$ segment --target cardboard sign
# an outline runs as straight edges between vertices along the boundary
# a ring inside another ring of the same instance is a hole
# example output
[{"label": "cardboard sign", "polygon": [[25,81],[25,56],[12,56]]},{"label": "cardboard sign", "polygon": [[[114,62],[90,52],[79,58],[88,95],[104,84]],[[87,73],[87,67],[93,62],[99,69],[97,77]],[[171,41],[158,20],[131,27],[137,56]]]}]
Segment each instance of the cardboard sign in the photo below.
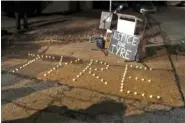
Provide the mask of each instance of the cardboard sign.
[{"label": "cardboard sign", "polygon": [[140,37],[139,36],[131,35],[123,33],[121,33],[115,30],[112,35],[111,38],[111,40],[110,45],[108,50],[110,51],[108,52],[115,54],[115,55],[123,58],[127,60],[135,60],[136,52],[137,54],[138,46],[140,41]]}]

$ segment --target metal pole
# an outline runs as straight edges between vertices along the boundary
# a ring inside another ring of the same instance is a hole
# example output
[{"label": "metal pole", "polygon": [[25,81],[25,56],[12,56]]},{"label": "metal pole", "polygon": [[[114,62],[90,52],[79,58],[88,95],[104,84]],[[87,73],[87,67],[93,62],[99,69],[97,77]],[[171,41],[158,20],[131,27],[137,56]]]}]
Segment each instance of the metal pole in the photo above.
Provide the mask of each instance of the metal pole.
[{"label": "metal pole", "polygon": [[112,8],[112,0],[110,0],[109,5],[109,12],[111,12]]}]

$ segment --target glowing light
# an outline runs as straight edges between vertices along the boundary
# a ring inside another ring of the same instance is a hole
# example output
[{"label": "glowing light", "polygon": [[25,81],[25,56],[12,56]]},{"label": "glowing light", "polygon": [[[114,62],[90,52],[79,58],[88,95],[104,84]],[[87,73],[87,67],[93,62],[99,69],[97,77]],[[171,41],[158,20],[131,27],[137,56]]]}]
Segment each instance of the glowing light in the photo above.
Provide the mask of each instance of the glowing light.
[{"label": "glowing light", "polygon": [[143,92],[142,94],[143,98],[145,95]]},{"label": "glowing light", "polygon": [[134,95],[137,95],[137,92],[134,92]]},{"label": "glowing light", "polygon": [[72,79],[72,81],[76,81],[76,79]]},{"label": "glowing light", "polygon": [[131,92],[128,90],[127,93],[128,94]]},{"label": "glowing light", "polygon": [[157,99],[160,99],[160,96],[157,96]]},{"label": "glowing light", "polygon": [[152,98],[154,96],[151,95],[148,97]]}]

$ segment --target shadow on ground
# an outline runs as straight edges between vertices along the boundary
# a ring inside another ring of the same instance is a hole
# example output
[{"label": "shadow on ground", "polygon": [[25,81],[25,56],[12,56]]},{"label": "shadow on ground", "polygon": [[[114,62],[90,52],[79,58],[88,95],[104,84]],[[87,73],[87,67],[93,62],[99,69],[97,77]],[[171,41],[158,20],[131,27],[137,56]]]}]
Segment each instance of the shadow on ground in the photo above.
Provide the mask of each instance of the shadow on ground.
[{"label": "shadow on ground", "polygon": [[154,123],[158,122],[167,123],[183,123],[185,119],[185,110],[181,108],[174,109],[169,111],[161,110],[156,111],[148,112],[141,114],[134,115],[128,116],[124,116],[126,108],[126,106],[122,103],[111,100],[107,100],[94,104],[89,107],[85,109],[73,110],[65,106],[59,106],[53,105],[49,106],[46,108],[35,113],[28,117],[20,119],[5,121],[1,122],[4,123],[46,123],[53,122],[57,123],[61,122],[66,123],[118,123]]}]

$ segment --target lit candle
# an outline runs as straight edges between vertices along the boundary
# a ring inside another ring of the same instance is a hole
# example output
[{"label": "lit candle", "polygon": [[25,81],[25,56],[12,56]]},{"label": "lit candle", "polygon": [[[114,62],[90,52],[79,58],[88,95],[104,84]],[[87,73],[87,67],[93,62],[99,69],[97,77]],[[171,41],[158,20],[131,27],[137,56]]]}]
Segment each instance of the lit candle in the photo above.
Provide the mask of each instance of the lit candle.
[{"label": "lit candle", "polygon": [[127,93],[128,94],[131,92],[128,90]]},{"label": "lit candle", "polygon": [[101,83],[102,82],[105,80],[101,79]]},{"label": "lit candle", "polygon": [[149,79],[148,82],[151,82],[151,79]]},{"label": "lit candle", "polygon": [[137,95],[137,92],[134,92],[134,95]]},{"label": "lit candle", "polygon": [[148,97],[152,98],[154,96],[151,95]]},{"label": "lit candle", "polygon": [[77,75],[77,78],[81,77],[79,76],[81,75]]},{"label": "lit candle", "polygon": [[47,74],[44,74],[44,76],[47,76]]},{"label": "lit candle", "polygon": [[135,79],[138,80],[137,76]]},{"label": "lit candle", "polygon": [[143,98],[145,95],[143,92],[142,94]]},{"label": "lit candle", "polygon": [[160,96],[157,96],[157,99],[160,99]]},{"label": "lit candle", "polygon": [[107,82],[103,83],[106,85],[107,85]]},{"label": "lit candle", "polygon": [[99,77],[100,76],[96,76],[97,80]]},{"label": "lit candle", "polygon": [[76,81],[76,79],[72,79],[72,81]]},{"label": "lit candle", "polygon": [[131,78],[131,76],[128,77]]},{"label": "lit candle", "polygon": [[120,89],[120,92],[123,92],[123,89]]},{"label": "lit candle", "polygon": [[144,81],[144,78],[140,79],[143,81]]}]

